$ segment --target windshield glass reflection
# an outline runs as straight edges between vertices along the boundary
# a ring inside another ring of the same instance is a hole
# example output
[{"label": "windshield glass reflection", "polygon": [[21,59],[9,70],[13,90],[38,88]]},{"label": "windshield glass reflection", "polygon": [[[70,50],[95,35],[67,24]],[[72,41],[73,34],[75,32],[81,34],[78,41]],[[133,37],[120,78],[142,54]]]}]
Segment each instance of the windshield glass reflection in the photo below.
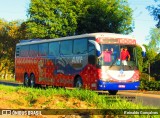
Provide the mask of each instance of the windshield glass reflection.
[{"label": "windshield glass reflection", "polygon": [[112,69],[119,69],[121,68],[129,70],[137,69],[137,63],[136,52],[136,48],[134,46],[122,45],[121,46],[117,45],[106,44],[102,44],[101,47],[101,52],[102,52],[100,56],[98,57],[99,59],[99,65],[102,66],[109,66],[111,70]]}]

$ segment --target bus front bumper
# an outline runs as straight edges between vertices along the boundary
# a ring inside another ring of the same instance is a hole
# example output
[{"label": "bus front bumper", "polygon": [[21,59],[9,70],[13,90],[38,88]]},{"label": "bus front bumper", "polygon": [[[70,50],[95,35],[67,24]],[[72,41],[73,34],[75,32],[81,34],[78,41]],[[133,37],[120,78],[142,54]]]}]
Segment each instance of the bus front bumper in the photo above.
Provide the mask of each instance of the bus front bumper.
[{"label": "bus front bumper", "polygon": [[135,82],[105,82],[101,80],[99,80],[97,84],[97,89],[100,90],[137,90],[140,84],[140,82],[139,81]]}]

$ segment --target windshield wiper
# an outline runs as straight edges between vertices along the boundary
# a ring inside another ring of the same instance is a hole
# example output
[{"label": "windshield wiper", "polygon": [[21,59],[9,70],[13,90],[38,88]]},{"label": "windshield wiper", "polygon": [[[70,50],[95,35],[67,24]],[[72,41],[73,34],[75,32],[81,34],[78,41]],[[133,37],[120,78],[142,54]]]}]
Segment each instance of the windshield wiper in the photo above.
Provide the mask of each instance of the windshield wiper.
[{"label": "windshield wiper", "polygon": [[109,68],[111,68],[117,60],[118,59],[115,59],[112,64],[111,64]]}]

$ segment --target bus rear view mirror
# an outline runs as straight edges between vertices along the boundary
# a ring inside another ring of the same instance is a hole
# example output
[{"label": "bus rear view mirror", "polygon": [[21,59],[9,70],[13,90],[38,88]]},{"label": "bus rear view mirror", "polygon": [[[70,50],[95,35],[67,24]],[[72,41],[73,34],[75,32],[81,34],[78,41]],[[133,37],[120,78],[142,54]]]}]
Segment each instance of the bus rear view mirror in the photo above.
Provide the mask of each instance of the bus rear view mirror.
[{"label": "bus rear view mirror", "polygon": [[142,57],[146,57],[146,48],[142,45],[141,44],[142,52]]},{"label": "bus rear view mirror", "polygon": [[89,40],[89,42],[93,44],[95,47],[96,51],[96,55],[99,56],[101,55],[101,51],[100,46],[97,42],[93,40]]},{"label": "bus rear view mirror", "polygon": [[142,51],[142,57],[146,57],[146,52]]}]

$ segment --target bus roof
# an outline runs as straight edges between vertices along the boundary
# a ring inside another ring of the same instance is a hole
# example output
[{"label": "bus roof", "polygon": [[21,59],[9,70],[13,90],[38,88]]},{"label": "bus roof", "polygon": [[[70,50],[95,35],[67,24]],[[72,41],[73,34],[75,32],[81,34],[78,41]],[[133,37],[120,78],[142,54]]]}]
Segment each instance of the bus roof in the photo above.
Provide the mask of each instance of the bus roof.
[{"label": "bus roof", "polygon": [[64,37],[51,39],[42,39],[44,40],[40,39],[36,39],[26,40],[21,40],[20,43],[16,44],[18,45],[16,46],[21,45],[33,44],[42,43],[56,41],[64,40],[73,39],[82,38],[93,37],[97,38],[100,37],[98,38],[102,37],[113,38],[117,38],[132,39],[136,39],[132,37],[127,35],[112,33],[106,33],[100,32],[102,33],[92,33],[77,35]]}]

